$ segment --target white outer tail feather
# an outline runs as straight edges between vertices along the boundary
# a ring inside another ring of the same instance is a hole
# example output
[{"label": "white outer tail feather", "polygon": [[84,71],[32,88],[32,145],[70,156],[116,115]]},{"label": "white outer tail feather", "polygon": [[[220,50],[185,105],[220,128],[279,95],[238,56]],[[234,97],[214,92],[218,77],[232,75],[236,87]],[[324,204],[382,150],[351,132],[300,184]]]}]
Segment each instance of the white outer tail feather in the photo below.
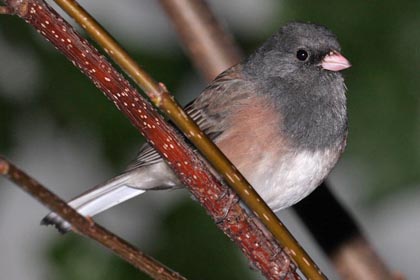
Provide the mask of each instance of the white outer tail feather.
[{"label": "white outer tail feather", "polygon": [[[88,191],[68,202],[69,205],[82,215],[91,217],[129,199],[141,194],[145,192],[145,190],[131,187],[126,184],[127,178],[127,174],[125,174],[114,178],[106,182],[101,186],[97,186],[89,191]],[[40,223],[44,225],[54,225],[61,233],[65,233],[71,230],[71,224],[52,211]]]}]

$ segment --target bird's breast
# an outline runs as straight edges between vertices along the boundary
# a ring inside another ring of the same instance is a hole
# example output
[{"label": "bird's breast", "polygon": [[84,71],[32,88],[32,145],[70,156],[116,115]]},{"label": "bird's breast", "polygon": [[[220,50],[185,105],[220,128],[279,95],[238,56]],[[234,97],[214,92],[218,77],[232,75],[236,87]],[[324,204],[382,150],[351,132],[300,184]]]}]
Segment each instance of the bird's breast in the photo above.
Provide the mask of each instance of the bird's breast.
[{"label": "bird's breast", "polygon": [[243,105],[243,110],[239,110],[228,120],[231,124],[216,141],[217,145],[246,178],[272,209],[276,211],[296,203],[313,191],[328,174],[339,158],[344,141],[342,139],[331,143],[327,147],[307,148],[291,143],[292,139],[282,131],[282,117],[274,108],[262,102],[258,102],[254,99],[253,104]]}]

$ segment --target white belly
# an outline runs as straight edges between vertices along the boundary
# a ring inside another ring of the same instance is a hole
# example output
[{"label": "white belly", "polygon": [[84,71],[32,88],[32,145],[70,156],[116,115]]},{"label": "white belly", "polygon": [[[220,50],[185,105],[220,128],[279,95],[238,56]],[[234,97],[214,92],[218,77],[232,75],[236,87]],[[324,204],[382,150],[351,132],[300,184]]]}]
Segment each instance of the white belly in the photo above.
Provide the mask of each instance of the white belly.
[{"label": "white belly", "polygon": [[303,151],[298,153],[292,152],[285,155],[280,159],[276,158],[271,154],[264,155],[264,159],[260,161],[251,174],[244,174],[256,190],[273,210],[277,211],[292,205],[298,202],[312,192],[322,181],[328,174],[336,162],[339,156],[333,156],[332,150],[328,150],[314,152],[310,151]]}]

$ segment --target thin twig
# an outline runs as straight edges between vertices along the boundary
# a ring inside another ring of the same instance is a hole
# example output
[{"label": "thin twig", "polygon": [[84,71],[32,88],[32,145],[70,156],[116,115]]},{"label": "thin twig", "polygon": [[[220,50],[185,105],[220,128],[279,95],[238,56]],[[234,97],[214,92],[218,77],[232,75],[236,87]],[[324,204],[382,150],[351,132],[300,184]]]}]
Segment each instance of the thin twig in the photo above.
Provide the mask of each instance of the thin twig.
[{"label": "thin twig", "polygon": [[259,195],[226,157],[208,137],[202,132],[198,126],[183,110],[170,94],[162,83],[156,83],[125,51],[100,25],[97,21],[92,18],[75,0],[54,0],[59,5],[83,27],[86,31],[109,55],[145,92],[156,106],[162,110],[171,120],[188,138],[207,160],[218,173],[222,176],[224,180],[238,195],[241,199],[263,223],[274,236],[282,246],[286,248],[292,258],[307,277],[313,279],[324,279],[326,278],[312,260],[264,201]]},{"label": "thin twig", "polygon": [[[295,271],[296,267],[291,263],[276,242],[266,236],[255,222],[239,204],[236,195],[217,180],[204,163],[177,132],[163,120],[148,102],[141,97],[138,93],[112,66],[103,56],[83,38],[73,30],[71,26],[66,22],[43,1],[29,0],[3,0],[13,9],[15,13],[35,28],[94,82],[97,87],[130,119],[131,123],[145,135],[149,142],[165,160],[197,199],[206,209],[224,232],[239,245],[241,249],[251,262],[269,279],[300,279]],[[164,89],[160,85],[159,90]],[[110,54],[114,51],[109,49]]]},{"label": "thin twig", "polygon": [[4,176],[38,200],[44,205],[71,223],[75,231],[96,241],[112,251],[126,261],[155,279],[170,280],[185,280],[186,278],[177,273],[140,251],[131,244],[110,232],[96,223],[92,220],[81,215],[53,193],[47,189],[34,179],[11,163],[11,162],[0,156],[0,175]]}]

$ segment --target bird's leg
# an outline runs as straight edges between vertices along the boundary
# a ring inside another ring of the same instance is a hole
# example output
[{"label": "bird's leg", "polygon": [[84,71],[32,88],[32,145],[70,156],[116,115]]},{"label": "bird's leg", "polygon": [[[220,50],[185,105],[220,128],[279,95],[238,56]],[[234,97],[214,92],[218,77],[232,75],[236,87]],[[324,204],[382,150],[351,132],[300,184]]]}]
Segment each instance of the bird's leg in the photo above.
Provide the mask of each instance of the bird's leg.
[{"label": "bird's leg", "polygon": [[239,201],[239,197],[232,192],[228,187],[220,196],[217,200],[219,202],[223,205],[222,213],[216,217],[215,218],[215,223],[217,224],[221,224],[225,220],[229,213],[232,207]]},{"label": "bird's leg", "polygon": [[229,188],[225,188],[222,193],[217,199],[217,201],[219,201],[225,198],[228,193],[229,195]]}]

